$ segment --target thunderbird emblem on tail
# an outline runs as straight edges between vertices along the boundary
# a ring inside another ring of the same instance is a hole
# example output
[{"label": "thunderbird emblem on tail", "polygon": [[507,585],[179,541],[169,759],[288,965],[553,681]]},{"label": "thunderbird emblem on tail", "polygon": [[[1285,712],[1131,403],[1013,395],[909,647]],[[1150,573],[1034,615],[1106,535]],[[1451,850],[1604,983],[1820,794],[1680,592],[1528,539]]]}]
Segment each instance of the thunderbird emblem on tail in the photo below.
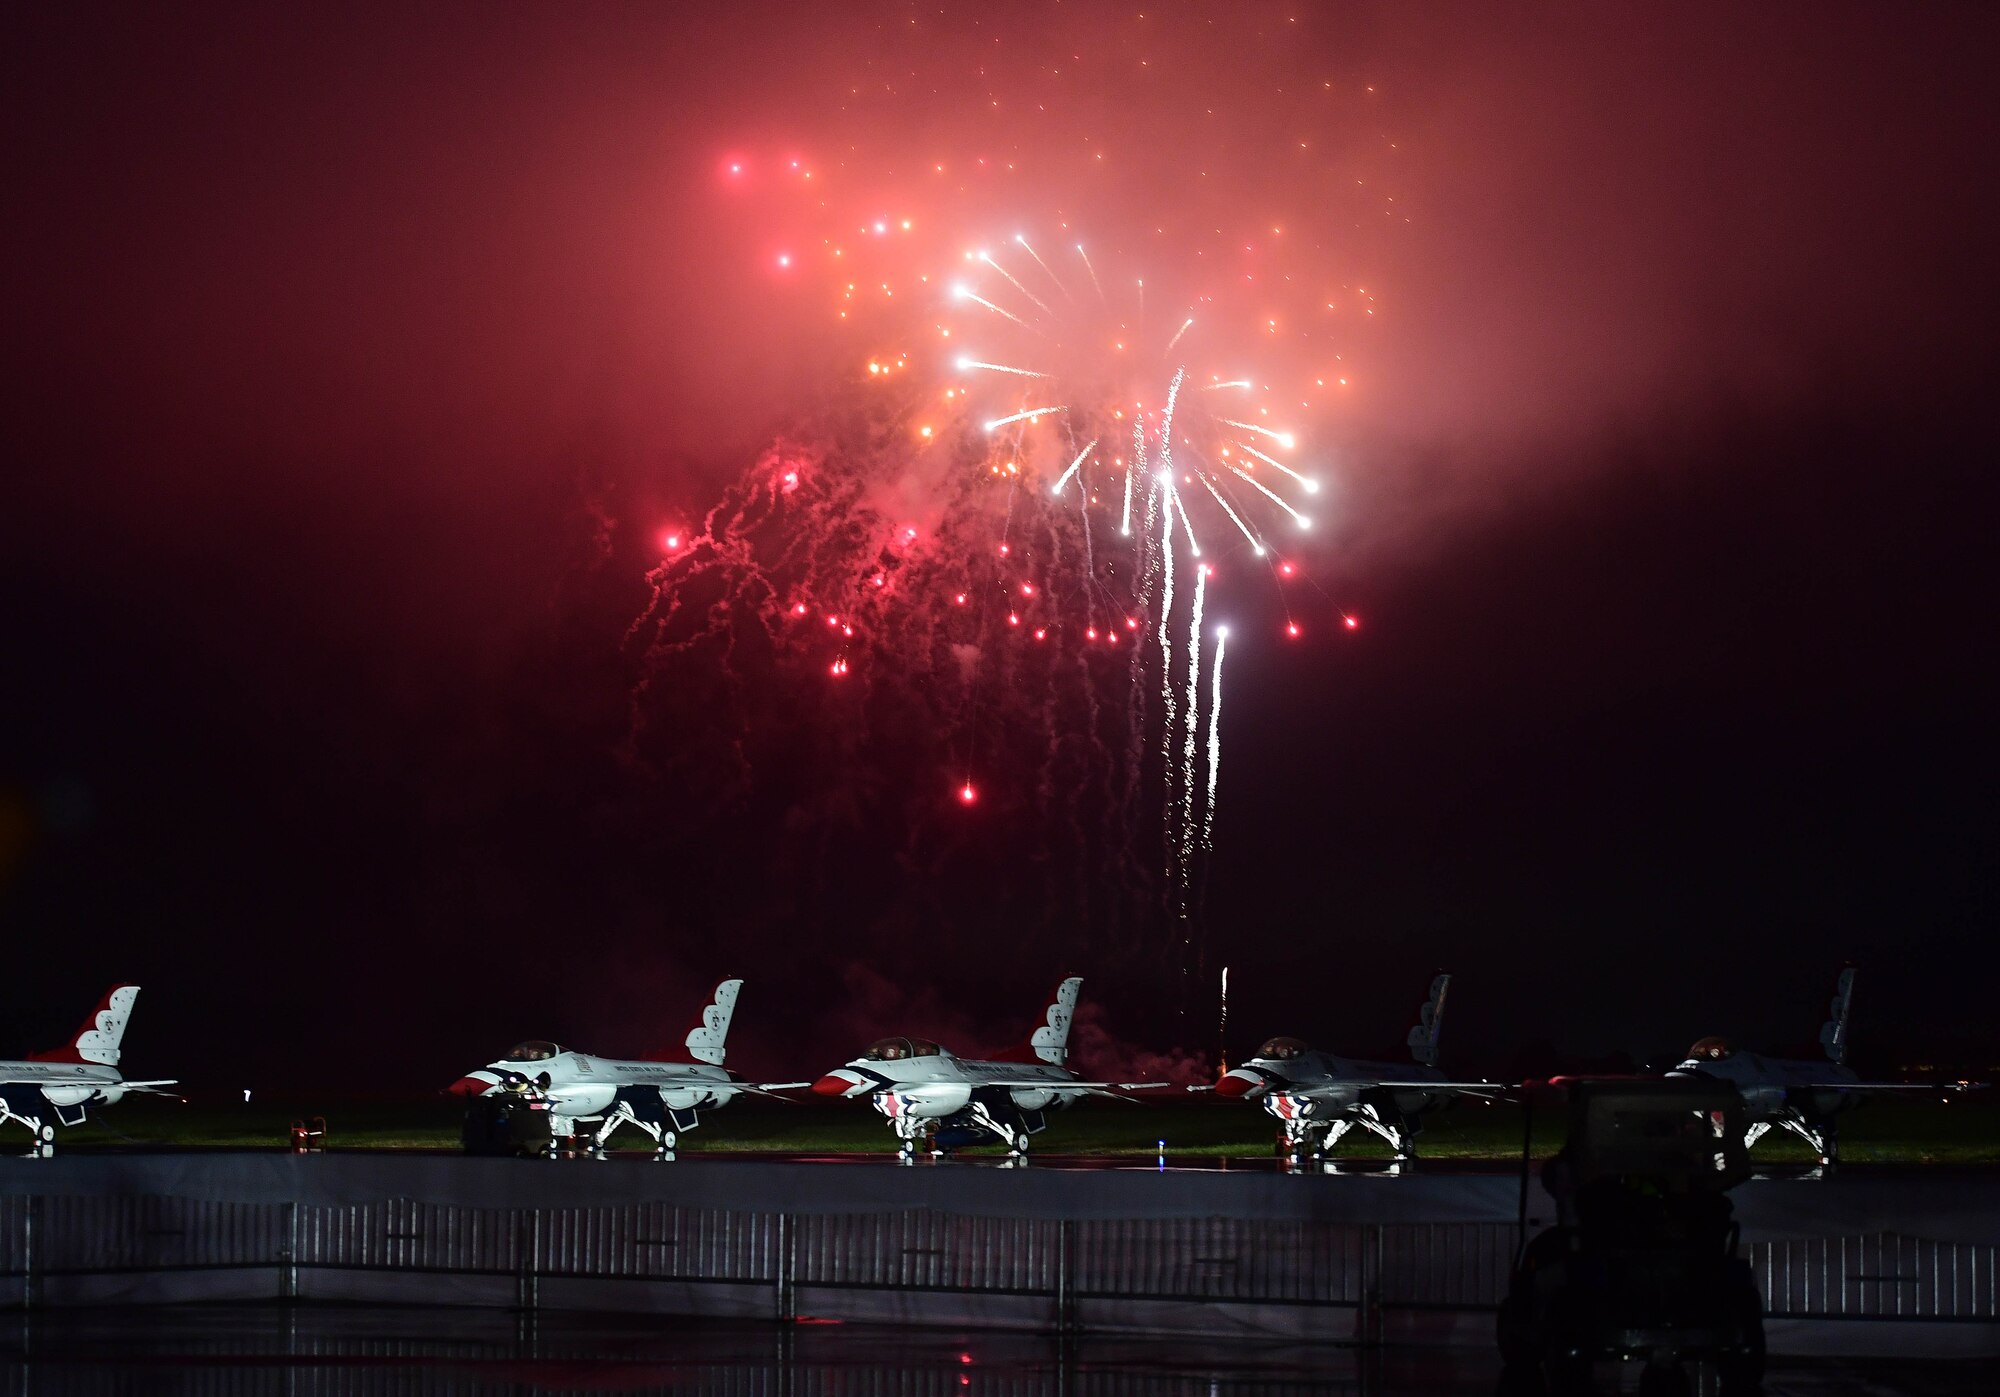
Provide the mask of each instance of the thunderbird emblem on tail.
[{"label": "thunderbird emblem on tail", "polygon": [[128,1081],[118,1071],[123,1037],[141,987],[123,983],[110,989],[68,1044],[18,1061],[0,1061],[0,1125],[16,1121],[32,1132],[34,1154],[51,1155],[57,1127],[83,1124],[89,1107],[115,1104],[132,1092],[150,1093],[175,1084],[172,1080]]}]

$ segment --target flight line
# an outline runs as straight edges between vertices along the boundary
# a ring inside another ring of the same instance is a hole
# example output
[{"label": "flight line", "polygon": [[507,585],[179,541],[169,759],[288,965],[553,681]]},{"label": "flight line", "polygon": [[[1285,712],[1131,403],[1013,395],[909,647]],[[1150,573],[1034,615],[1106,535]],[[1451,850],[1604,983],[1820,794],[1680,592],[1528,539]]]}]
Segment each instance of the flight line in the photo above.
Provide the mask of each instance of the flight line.
[{"label": "flight line", "polygon": [[[1399,1162],[1415,1158],[1425,1118],[1462,1100],[1517,1099],[1530,1084],[1450,1079],[1438,1068],[1442,1028],[1451,975],[1439,974],[1407,1035],[1409,1065],[1334,1055],[1289,1036],[1274,1037],[1212,1085],[1183,1086],[1163,1081],[1087,1080],[1069,1066],[1069,1037],[1082,981],[1074,976],[1059,983],[1038,1023],[1016,1046],[989,1058],[966,1058],[927,1038],[882,1037],[853,1059],[812,1080],[750,1082],[726,1068],[727,1042],[743,980],[722,980],[672,1058],[609,1059],[531,1038],[446,1088],[466,1101],[464,1149],[471,1154],[605,1155],[616,1132],[630,1127],[652,1140],[656,1160],[672,1160],[680,1137],[737,1097],[797,1093],[868,1102],[890,1128],[897,1158],[948,1157],[969,1147],[1000,1146],[1012,1160],[1025,1160],[1051,1113],[1092,1097],[1140,1102],[1179,1099],[1192,1092],[1258,1105],[1277,1121],[1284,1156],[1291,1165],[1326,1159],[1346,1134],[1357,1129],[1382,1139]],[[1667,1076],[1729,1085],[1743,1099],[1746,1150],[1774,1129],[1802,1140],[1823,1165],[1838,1160],[1837,1117],[1874,1093],[1968,1092],[1984,1083],[1862,1081],[1846,1063],[1855,971],[1842,970],[1820,1038],[1825,1060],[1804,1062],[1739,1050],[1720,1037],[1703,1037]],[[24,1125],[34,1154],[52,1155],[58,1128],[84,1124],[90,1108],[111,1106],[133,1093],[166,1094],[174,1079],[126,1079],[117,1066],[139,986],[114,985],[68,1043],[22,1060],[0,1061],[0,1126]]]}]

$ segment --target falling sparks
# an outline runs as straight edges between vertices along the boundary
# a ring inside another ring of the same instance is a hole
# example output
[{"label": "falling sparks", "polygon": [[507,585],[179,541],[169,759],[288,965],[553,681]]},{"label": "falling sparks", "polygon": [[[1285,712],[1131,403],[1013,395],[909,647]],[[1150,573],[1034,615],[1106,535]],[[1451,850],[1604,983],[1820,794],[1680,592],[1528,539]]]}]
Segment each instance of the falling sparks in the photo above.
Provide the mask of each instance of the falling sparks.
[{"label": "falling sparks", "polygon": [[1290,467],[1246,443],[1237,442],[1238,448],[1271,466],[1299,484],[1309,493],[1317,493],[1320,487],[1317,481],[1301,475]]},{"label": "falling sparks", "polygon": [[1050,375],[1032,370],[984,362],[961,356],[955,363],[960,370],[977,370],[1002,373],[1037,379],[1047,379]]},{"label": "falling sparks", "polygon": [[1202,565],[1197,567],[1189,624],[1186,698],[1180,780],[1181,790],[1179,873],[1179,892],[1183,900],[1181,912],[1186,913],[1185,901],[1191,881],[1192,858],[1196,835],[1196,796],[1195,763],[1201,718],[1200,686],[1201,635],[1209,567]]},{"label": "falling sparks", "polygon": [[1061,405],[1026,410],[986,422],[983,427],[989,433],[1000,427],[1019,421],[1030,421],[1065,410]]},{"label": "falling sparks", "polygon": [[1292,449],[1295,439],[1291,433],[1274,430],[1261,425],[1228,419],[1217,419],[1225,425],[1261,435],[1274,441],[1286,449]]},{"label": "falling sparks", "polygon": [[[1220,725],[1222,708],[1222,667],[1229,632],[1226,626],[1217,628],[1208,719],[1207,780],[1206,798],[1203,811],[1200,841],[1203,851],[1213,852],[1212,832],[1214,824],[1221,749]],[[1223,990],[1226,997],[1226,969]]]},{"label": "falling sparks", "polygon": [[[1143,888],[1191,955],[1203,873],[1214,850],[1225,628],[1207,632],[1206,607],[1228,578],[1293,576],[1292,566],[1233,570],[1229,560],[1267,556],[1275,509],[1302,529],[1311,524],[1290,497],[1318,483],[1271,453],[1294,447],[1278,411],[1293,396],[1250,365],[1213,358],[1226,317],[1207,294],[1191,298],[1182,321],[1147,326],[1145,278],[1111,272],[1111,297],[1082,242],[1071,243],[1090,285],[1041,256],[1025,233],[1010,233],[1001,260],[972,241],[950,244],[947,267],[907,262],[925,242],[892,206],[830,221],[817,263],[793,229],[763,241],[797,286],[825,267],[847,330],[874,438],[787,457],[748,473],[700,527],[662,532],[653,603],[632,629],[644,642],[643,681],[665,694],[670,667],[704,658],[727,669],[765,651],[839,685],[845,709],[890,688],[917,693],[938,730],[937,780],[966,808],[983,801],[998,815],[1032,807],[1088,842],[1082,811],[1101,801],[1128,832],[1140,817],[1160,822],[1157,858],[1126,835],[1112,844],[1128,887]],[[765,646],[736,647],[736,634],[765,620],[791,621]],[[1008,747],[1028,734],[1048,745],[1039,773]],[[1088,796],[1064,789],[1081,759],[1100,786]],[[891,499],[903,517],[879,517]],[[925,518],[921,537],[903,518]]]},{"label": "falling sparks", "polygon": [[1052,317],[1056,314],[1048,305],[1032,292],[987,253],[982,251],[979,255],[979,260],[996,271],[1027,299],[1047,315]]},{"label": "falling sparks", "polygon": [[1100,301],[1104,299],[1103,289],[1098,280],[1097,275],[1082,244],[1076,244],[1076,250],[1081,258]]},{"label": "falling sparks", "polygon": [[1077,475],[1084,461],[1097,444],[1096,439],[1092,439],[1075,457],[1054,486],[1052,492],[1055,496],[1060,496],[1068,482]]},{"label": "falling sparks", "polygon": [[987,309],[1024,328],[1030,328],[1027,323],[1012,313],[980,296],[968,287],[961,286],[956,289],[954,294],[960,299],[969,300]]}]

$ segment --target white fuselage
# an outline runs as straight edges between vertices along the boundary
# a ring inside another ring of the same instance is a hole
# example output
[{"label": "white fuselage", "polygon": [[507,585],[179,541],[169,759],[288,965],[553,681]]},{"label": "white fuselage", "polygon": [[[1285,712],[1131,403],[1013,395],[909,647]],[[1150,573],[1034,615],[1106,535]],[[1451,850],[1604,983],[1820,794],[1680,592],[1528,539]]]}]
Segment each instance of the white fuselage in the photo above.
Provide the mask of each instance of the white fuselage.
[{"label": "white fuselage", "polygon": [[51,1105],[64,1108],[114,1104],[124,1098],[126,1088],[118,1068],[100,1064],[29,1060],[0,1061],[0,1086],[21,1086],[38,1088]]},{"label": "white fuselage", "polygon": [[[500,1060],[468,1075],[464,1082],[484,1083],[484,1091],[531,1088],[545,1100],[551,1113],[574,1120],[597,1119],[612,1109],[622,1088],[656,1088],[663,1105],[674,1112],[717,1108],[742,1089],[725,1068],[708,1064],[608,1059],[565,1049],[548,1058],[525,1061]],[[460,1094],[482,1094],[463,1087]]]},{"label": "white fuselage", "polygon": [[821,1078],[812,1089],[822,1095],[877,1098],[885,1115],[944,1120],[966,1109],[976,1094],[1004,1095],[1015,1108],[1024,1112],[1045,1111],[1079,1095],[1077,1074],[1064,1067],[1048,1064],[961,1059],[941,1048],[934,1053],[894,1060],[859,1057]]}]

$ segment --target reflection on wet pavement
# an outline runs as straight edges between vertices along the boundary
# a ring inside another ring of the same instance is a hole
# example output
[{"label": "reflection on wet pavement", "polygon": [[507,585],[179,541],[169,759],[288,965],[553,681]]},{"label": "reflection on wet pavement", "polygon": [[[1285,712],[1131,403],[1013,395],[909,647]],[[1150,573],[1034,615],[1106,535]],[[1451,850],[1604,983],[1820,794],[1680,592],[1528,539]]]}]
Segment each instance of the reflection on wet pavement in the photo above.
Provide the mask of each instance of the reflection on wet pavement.
[{"label": "reflection on wet pavement", "polygon": [[[1497,1379],[1497,1356],[1471,1348],[1359,1350],[1337,1346],[1084,1336],[1065,1341],[1043,1335],[808,1323],[788,1327],[628,1315],[532,1314],[439,1308],[271,1304],[16,1311],[0,1322],[0,1394],[51,1397],[168,1392],[196,1397],[286,1394],[290,1397],[484,1397],[488,1394],[671,1393],[686,1397],[1304,1397],[1491,1394]],[[1985,1363],[1885,1361],[1862,1363],[1826,1361],[1780,1364],[1766,1384],[1770,1397],[1968,1397],[1993,1391],[1990,1366]],[[1605,1372],[1604,1391],[1631,1390],[1637,1375]]]}]

